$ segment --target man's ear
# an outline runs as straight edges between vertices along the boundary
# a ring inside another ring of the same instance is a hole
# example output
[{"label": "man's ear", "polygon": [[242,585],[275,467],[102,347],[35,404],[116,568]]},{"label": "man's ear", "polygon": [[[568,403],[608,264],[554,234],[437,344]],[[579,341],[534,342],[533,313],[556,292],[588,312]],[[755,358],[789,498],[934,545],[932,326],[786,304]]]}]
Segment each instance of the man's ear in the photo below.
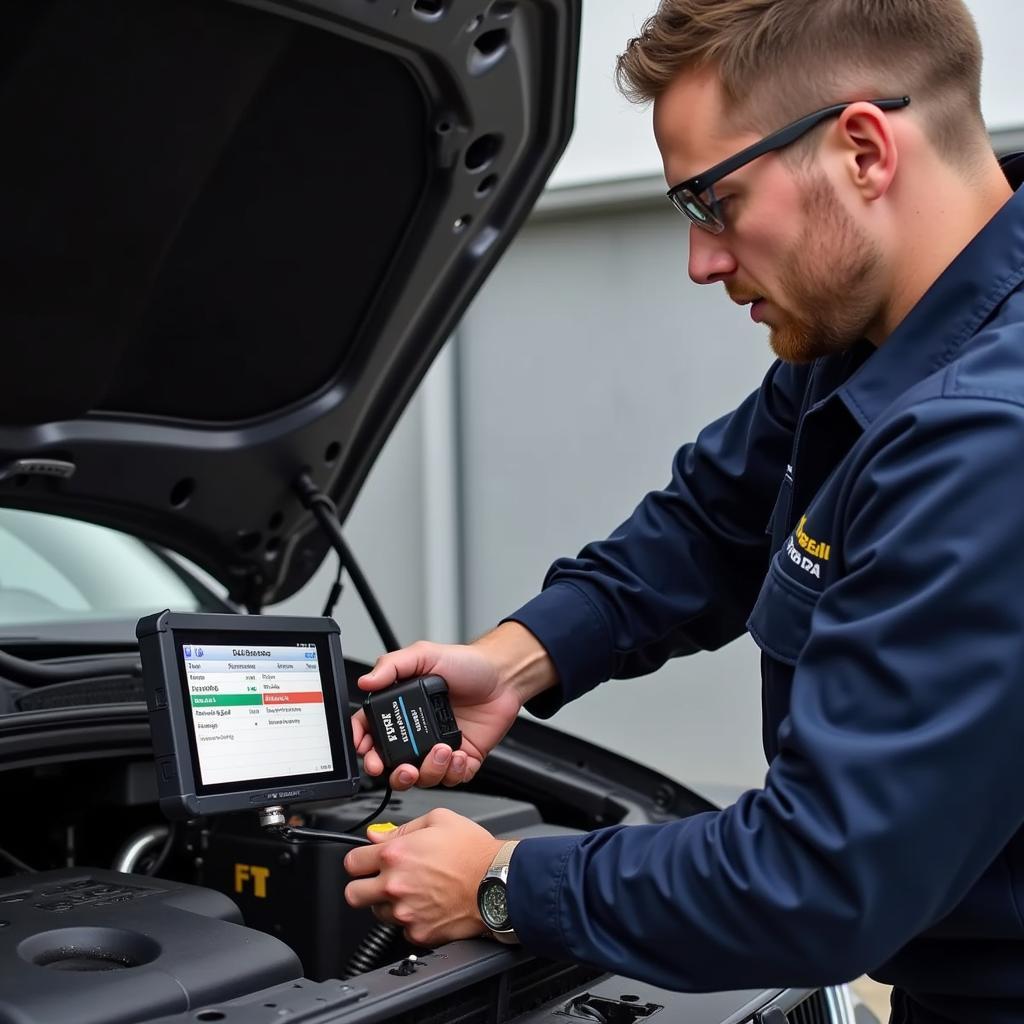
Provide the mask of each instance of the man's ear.
[{"label": "man's ear", "polygon": [[858,102],[851,105],[839,118],[835,138],[851,182],[865,200],[872,201],[885,195],[891,186],[898,164],[898,148],[895,134],[886,113],[869,102]]}]

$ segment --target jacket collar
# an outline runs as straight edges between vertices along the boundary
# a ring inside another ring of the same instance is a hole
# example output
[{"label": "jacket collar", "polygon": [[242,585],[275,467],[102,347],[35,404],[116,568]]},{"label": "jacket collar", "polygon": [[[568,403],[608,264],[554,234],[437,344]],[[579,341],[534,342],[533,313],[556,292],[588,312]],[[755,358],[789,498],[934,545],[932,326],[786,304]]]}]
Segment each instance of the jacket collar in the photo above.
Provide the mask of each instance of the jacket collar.
[{"label": "jacket collar", "polygon": [[1024,281],[1024,188],[1024,154],[1016,154],[1003,160],[1004,173],[1017,192],[944,271],[885,343],[866,360],[835,392],[862,428],[868,427],[902,392],[950,362],[1002,302]]}]

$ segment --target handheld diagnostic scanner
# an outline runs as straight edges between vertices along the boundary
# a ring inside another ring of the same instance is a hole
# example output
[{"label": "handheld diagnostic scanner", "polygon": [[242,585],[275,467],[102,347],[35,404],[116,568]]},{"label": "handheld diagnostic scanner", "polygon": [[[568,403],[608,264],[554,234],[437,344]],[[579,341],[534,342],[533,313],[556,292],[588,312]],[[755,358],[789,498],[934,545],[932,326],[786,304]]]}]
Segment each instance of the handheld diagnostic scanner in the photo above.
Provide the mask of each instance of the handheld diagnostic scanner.
[{"label": "handheld diagnostic scanner", "polygon": [[171,818],[259,809],[291,802],[336,799],[353,795],[359,787],[360,773],[351,738],[347,691],[339,628],[333,619],[216,614],[188,614],[165,611],[141,619],[137,627],[152,733],[161,811]]}]

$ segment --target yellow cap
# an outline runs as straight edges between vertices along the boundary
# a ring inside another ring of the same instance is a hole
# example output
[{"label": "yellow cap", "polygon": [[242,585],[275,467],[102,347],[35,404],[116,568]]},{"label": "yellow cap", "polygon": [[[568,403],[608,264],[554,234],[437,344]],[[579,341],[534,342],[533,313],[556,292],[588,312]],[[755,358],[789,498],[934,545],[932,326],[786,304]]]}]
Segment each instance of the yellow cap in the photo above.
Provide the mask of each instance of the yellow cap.
[{"label": "yellow cap", "polygon": [[396,830],[398,826],[389,822],[380,822],[369,825],[366,832],[387,833]]}]

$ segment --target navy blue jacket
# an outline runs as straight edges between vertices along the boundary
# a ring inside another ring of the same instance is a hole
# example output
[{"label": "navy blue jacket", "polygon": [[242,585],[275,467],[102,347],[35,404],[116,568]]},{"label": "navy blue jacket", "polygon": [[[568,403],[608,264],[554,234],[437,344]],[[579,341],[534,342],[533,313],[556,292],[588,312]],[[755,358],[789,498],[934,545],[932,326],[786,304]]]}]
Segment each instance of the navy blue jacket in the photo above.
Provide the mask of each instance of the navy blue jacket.
[{"label": "navy blue jacket", "polygon": [[906,991],[917,1021],[1024,1022],[1024,255],[1024,189],[965,249],[879,350],[867,346],[802,367],[776,363],[759,390],[678,453],[668,487],[647,497],[613,536],[553,565],[541,594],[511,617],[536,634],[557,665],[560,685],[531,704],[542,717],[607,679],[647,674],[674,656],[717,648],[748,630],[761,649],[767,782],[726,809],[663,825],[609,828],[585,836],[527,839],[515,851],[508,884],[512,922],[527,948],[557,958],[588,962],[676,990],[836,984],[867,972]]}]

